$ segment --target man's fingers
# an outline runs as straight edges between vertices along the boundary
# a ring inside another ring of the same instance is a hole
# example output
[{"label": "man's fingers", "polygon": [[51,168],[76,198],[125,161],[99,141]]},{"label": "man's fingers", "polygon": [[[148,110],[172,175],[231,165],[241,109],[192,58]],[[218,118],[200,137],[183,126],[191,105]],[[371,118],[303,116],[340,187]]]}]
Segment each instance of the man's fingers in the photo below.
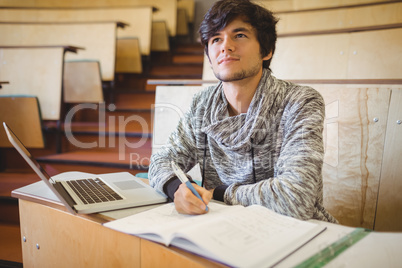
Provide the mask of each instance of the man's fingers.
[{"label": "man's fingers", "polygon": [[207,207],[206,206],[203,201],[202,201],[198,198],[183,184],[181,184],[175,194],[174,204],[175,202],[176,209],[179,213],[186,214],[202,214],[206,213],[205,208]]},{"label": "man's fingers", "polygon": [[207,190],[204,188],[197,185],[196,184],[195,188],[202,198],[205,204],[208,204],[212,198],[212,193],[208,190]]}]

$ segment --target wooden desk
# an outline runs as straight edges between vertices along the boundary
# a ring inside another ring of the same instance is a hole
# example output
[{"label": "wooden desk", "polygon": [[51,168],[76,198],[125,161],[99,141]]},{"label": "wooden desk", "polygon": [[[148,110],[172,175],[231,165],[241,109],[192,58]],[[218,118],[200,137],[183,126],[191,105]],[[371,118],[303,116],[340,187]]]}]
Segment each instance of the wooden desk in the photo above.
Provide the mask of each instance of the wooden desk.
[{"label": "wooden desk", "polygon": [[257,0],[252,1],[255,2],[277,13],[286,13],[303,11],[318,10],[332,9],[344,7],[344,8],[368,5],[371,3],[388,2],[391,2],[389,1],[365,0],[351,0],[346,2],[341,0],[323,1],[305,1],[291,0],[275,1]]},{"label": "wooden desk", "polygon": [[88,59],[97,60],[101,63],[102,81],[113,81],[115,73],[116,43],[116,33],[117,29],[121,24],[117,22],[84,22],[80,23],[72,22],[69,23],[0,23],[0,45],[5,46],[41,46],[45,45],[50,46],[64,44],[72,45],[85,48],[85,49],[74,55],[66,54],[66,60],[83,60]]},{"label": "wooden desk", "polygon": [[279,36],[310,32],[311,33],[342,31],[348,29],[360,29],[377,26],[383,26],[402,23],[402,3],[398,2],[392,3],[387,3],[372,5],[363,5],[353,8],[348,7],[332,9],[299,12],[281,13],[277,14],[280,20],[277,25],[277,31]]},{"label": "wooden desk", "polygon": [[0,95],[33,95],[38,97],[41,107],[42,120],[56,120],[60,119],[60,114],[62,95],[62,84],[64,59],[66,55],[71,54],[65,52],[72,52],[76,53],[79,48],[70,46],[0,46],[0,80],[8,79],[11,83],[0,90]]},{"label": "wooden desk", "polygon": [[0,9],[0,21],[5,22],[46,22],[50,23],[59,22],[91,22],[114,21],[122,21],[128,24],[126,27],[117,29],[117,38],[131,38],[135,37],[139,39],[141,53],[146,56],[150,55],[151,47],[151,33],[153,9],[151,6],[140,6],[136,7],[116,7],[94,8],[37,8],[4,8]]},{"label": "wooden desk", "polygon": [[3,84],[9,84],[9,82],[7,81],[0,81],[0,89],[1,89]]},{"label": "wooden desk", "polygon": [[[222,265],[176,248],[168,247],[103,227],[102,224],[112,219],[108,214],[72,215],[56,200],[54,194],[41,182],[13,191],[12,196],[19,199],[20,220],[23,258],[24,267],[82,267],[84,263],[86,267],[191,267],[225,267]],[[133,214],[156,206],[149,206],[124,210],[120,212],[120,216]],[[110,214],[119,217],[119,210]]]},{"label": "wooden desk", "polygon": [[[222,265],[173,247],[168,247],[133,236],[118,232],[102,226],[103,223],[115,218],[127,216],[155,206],[128,209],[100,214],[81,215],[75,216],[68,213],[54,197],[48,188],[41,181],[13,191],[11,196],[19,198],[23,262],[25,267],[150,267],[225,267]],[[399,253],[399,248],[402,242],[402,233],[381,233],[373,232],[361,240],[330,263],[331,267],[364,267],[368,265],[379,267],[385,264],[388,268],[397,266],[402,262],[402,257]],[[278,267],[292,267],[354,230],[355,229],[339,225],[317,222],[326,226],[327,230],[279,264]]]},{"label": "wooden desk", "polygon": [[[357,32],[330,34],[297,36],[289,37],[279,37],[277,41],[276,50],[270,67],[276,77],[287,80],[306,79],[397,79],[401,77],[402,33],[402,28],[393,28],[395,29],[372,30]],[[203,73],[203,79],[207,79]],[[376,58],[371,56],[376,54]],[[302,55],[299,51],[303,51]]]},{"label": "wooden desk", "polygon": [[127,0],[100,1],[84,0],[56,1],[57,3],[52,0],[37,0],[33,1],[29,0],[30,1],[14,1],[10,2],[4,1],[0,1],[2,7],[39,8],[110,8],[114,7],[118,8],[123,7],[153,6],[157,11],[153,16],[153,21],[166,21],[169,31],[170,36],[176,36],[177,20],[177,0],[137,0],[133,1]]}]

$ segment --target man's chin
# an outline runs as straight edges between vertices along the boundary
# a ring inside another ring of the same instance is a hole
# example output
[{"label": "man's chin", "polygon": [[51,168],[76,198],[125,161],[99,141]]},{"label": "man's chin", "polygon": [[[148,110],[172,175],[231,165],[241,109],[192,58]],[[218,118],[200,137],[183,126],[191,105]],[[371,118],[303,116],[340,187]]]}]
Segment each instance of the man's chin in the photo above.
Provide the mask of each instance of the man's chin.
[{"label": "man's chin", "polygon": [[221,81],[224,82],[232,82],[239,81],[245,78],[245,77],[244,73],[240,72],[242,73],[220,74],[215,74],[216,78]]}]

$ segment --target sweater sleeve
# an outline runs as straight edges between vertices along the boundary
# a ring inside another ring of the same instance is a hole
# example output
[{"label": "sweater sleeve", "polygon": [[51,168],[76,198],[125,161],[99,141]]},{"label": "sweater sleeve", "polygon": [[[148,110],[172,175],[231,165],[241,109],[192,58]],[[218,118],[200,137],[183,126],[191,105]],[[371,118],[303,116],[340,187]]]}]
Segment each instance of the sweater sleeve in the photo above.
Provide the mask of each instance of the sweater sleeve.
[{"label": "sweater sleeve", "polygon": [[[321,213],[317,207],[317,203],[322,203],[322,176],[321,172],[322,168],[324,151],[322,133],[325,110],[324,101],[319,93],[311,89],[309,93],[302,92],[287,103],[281,118],[280,129],[278,133],[277,141],[279,154],[277,161],[274,165],[274,176],[269,178],[264,178],[253,184],[245,184],[236,183],[229,185],[225,192],[224,198],[226,203],[246,205],[259,204],[267,207],[279,213],[301,219],[322,218],[316,215]],[[335,220],[328,219],[330,222]]]}]

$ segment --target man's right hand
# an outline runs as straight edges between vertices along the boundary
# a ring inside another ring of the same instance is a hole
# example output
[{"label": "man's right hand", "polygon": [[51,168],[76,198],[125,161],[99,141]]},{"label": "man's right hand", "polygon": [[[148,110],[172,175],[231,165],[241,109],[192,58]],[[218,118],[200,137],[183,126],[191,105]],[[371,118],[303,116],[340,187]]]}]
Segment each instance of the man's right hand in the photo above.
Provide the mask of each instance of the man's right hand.
[{"label": "man's right hand", "polygon": [[177,190],[174,195],[174,201],[176,209],[179,213],[184,214],[190,214],[194,215],[203,214],[207,213],[206,207],[212,198],[211,192],[202,187],[198,186],[199,185],[193,184],[195,189],[200,195],[203,201],[196,197],[185,184],[181,184]]}]

